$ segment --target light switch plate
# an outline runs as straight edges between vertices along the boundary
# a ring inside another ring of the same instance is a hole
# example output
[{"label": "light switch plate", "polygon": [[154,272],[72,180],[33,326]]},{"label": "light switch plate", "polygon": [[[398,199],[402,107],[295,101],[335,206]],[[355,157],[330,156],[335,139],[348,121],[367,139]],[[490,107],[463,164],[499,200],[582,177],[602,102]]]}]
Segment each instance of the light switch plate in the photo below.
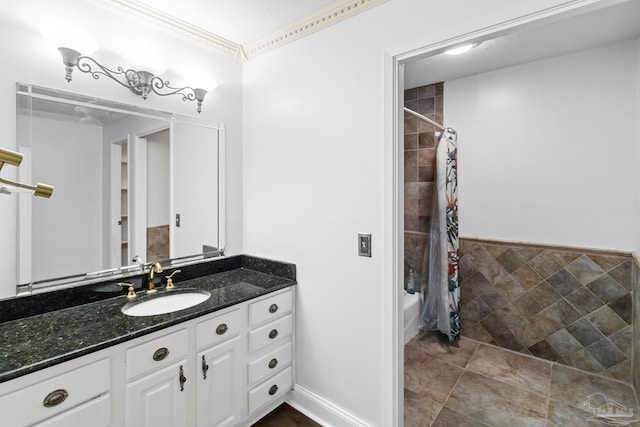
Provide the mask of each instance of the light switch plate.
[{"label": "light switch plate", "polygon": [[358,255],[365,257],[371,257],[371,233],[358,233]]}]

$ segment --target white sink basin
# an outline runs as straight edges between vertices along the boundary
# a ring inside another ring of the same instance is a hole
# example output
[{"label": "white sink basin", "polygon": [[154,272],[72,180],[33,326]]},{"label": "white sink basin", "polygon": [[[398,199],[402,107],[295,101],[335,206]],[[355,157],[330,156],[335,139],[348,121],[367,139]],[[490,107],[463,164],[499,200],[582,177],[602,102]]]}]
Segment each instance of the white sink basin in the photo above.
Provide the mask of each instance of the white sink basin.
[{"label": "white sink basin", "polygon": [[207,291],[194,289],[187,291],[169,291],[138,301],[133,301],[129,302],[122,307],[121,311],[128,316],[149,316],[174,312],[189,308],[199,304],[207,300],[212,295]]}]

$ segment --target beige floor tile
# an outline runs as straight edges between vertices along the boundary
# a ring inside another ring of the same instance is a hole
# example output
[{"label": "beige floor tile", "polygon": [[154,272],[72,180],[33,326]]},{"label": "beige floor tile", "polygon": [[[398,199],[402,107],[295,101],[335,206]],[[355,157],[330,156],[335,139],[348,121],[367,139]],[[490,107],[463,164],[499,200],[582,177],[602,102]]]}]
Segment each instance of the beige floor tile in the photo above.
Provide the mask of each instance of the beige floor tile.
[{"label": "beige floor tile", "polygon": [[412,340],[416,347],[416,351],[420,351],[423,357],[430,357],[438,359],[459,367],[465,367],[479,344],[476,340],[469,339],[461,336],[460,340],[450,343],[444,335],[436,332],[425,332]]},{"label": "beige floor tile", "polygon": [[490,427],[485,424],[465,416],[445,407],[441,410],[431,427]]},{"label": "beige floor tile", "polygon": [[470,362],[467,367],[468,370],[492,379],[533,392],[544,395],[548,394],[551,382],[551,369],[552,363],[531,357],[508,351],[489,345],[482,344],[474,354]]},{"label": "beige floor tile", "polygon": [[405,367],[404,378],[405,388],[416,394],[430,399],[439,403],[444,403],[455,384],[462,374],[463,369],[449,364],[437,359],[431,359],[427,358],[422,362],[415,360],[405,361]]},{"label": "beige floor tile", "polygon": [[608,398],[628,408],[636,408],[633,413],[638,413],[634,392],[629,385],[610,379],[598,375],[592,374],[559,364],[554,364],[552,370],[550,398],[559,401],[560,404],[583,410],[586,397],[598,393],[602,393]]},{"label": "beige floor tile", "polygon": [[404,403],[404,427],[429,427],[437,416],[443,405],[428,398],[415,393],[405,388]]},{"label": "beige floor tile", "polygon": [[455,386],[445,406],[461,414],[494,427],[545,427],[547,410],[547,397],[491,379],[472,372],[466,371]]},{"label": "beige floor tile", "polygon": [[587,421],[593,414],[590,412],[564,405],[560,402],[556,400],[550,400],[549,404],[547,422],[547,427],[587,427],[598,426],[602,427],[602,424],[594,423]]},{"label": "beige floor tile", "polygon": [[452,346],[439,338],[438,333],[413,340],[405,347],[405,421],[406,427],[421,426],[444,427],[587,427],[601,425],[587,421],[592,414],[591,407],[584,405],[586,398],[591,395],[590,403],[599,404],[609,399],[638,413],[638,408],[632,388],[627,384],[566,366],[518,354],[501,348],[464,338],[457,345]]}]

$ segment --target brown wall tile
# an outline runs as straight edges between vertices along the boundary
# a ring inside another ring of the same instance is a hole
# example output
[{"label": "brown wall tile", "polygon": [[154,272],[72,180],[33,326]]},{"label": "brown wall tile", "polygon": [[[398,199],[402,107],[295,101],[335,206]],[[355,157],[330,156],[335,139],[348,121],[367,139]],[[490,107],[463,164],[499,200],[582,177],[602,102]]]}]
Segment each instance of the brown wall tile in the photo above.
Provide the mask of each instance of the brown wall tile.
[{"label": "brown wall tile", "polygon": [[[473,322],[478,322],[492,332],[495,344],[518,351],[528,351],[537,356],[628,382],[634,381],[640,385],[640,372],[631,373],[631,368],[639,363],[631,358],[640,353],[638,334],[633,332],[640,325],[640,303],[633,301],[632,294],[622,283],[629,283],[634,291],[638,288],[638,265],[630,257],[615,253],[571,250],[532,245],[461,239],[460,279],[462,288],[469,286],[475,298],[470,301],[461,299],[461,313],[465,312],[467,304],[479,297],[486,303],[480,312],[476,301],[470,308]],[[462,334],[473,328],[465,328],[464,322],[470,318],[463,315]],[[491,328],[491,323],[500,320],[499,328]]]}]

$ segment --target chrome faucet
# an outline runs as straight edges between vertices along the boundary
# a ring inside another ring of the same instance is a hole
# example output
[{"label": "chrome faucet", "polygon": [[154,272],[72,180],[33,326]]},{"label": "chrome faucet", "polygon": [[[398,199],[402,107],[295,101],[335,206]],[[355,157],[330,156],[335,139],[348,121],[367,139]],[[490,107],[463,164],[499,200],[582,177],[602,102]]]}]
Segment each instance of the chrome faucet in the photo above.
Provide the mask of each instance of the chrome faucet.
[{"label": "chrome faucet", "polygon": [[163,272],[162,265],[158,262],[154,262],[156,263],[151,263],[149,274],[148,283],[148,288],[147,293],[152,293],[158,291],[155,289],[154,278],[154,274]]}]

